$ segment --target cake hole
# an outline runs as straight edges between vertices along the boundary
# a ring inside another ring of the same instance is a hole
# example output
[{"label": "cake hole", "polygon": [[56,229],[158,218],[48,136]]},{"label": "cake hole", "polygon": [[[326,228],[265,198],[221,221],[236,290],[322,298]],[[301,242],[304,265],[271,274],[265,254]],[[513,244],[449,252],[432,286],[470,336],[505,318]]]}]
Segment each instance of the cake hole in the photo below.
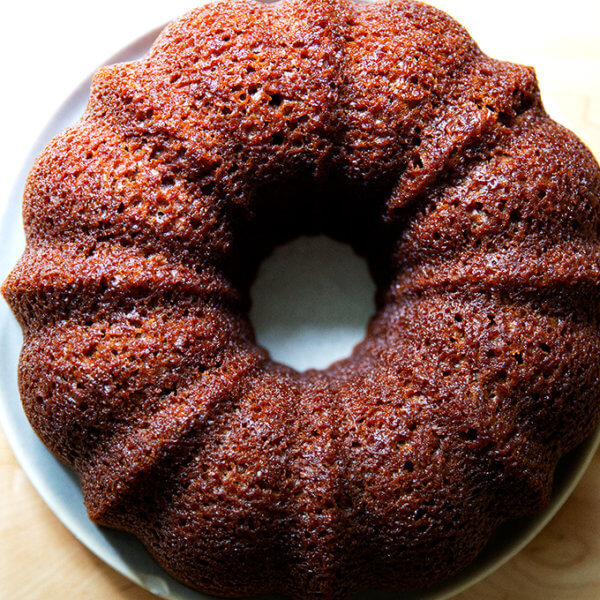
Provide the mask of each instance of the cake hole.
[{"label": "cake hole", "polygon": [[269,105],[273,107],[277,107],[281,105],[283,98],[280,94],[274,93],[273,95],[272,93],[269,103]]},{"label": "cake hole", "polygon": [[252,306],[250,314],[258,342],[269,351],[273,359],[301,371],[311,368],[325,368],[335,361],[350,355],[355,345],[364,337],[368,321],[375,311],[375,285],[369,273],[366,261],[354,253],[349,246],[323,236],[300,238],[277,248],[261,265],[255,282],[251,290]]},{"label": "cake hole", "polygon": [[465,436],[467,440],[473,441],[477,439],[478,435],[476,430],[472,428],[469,428],[466,433]]}]

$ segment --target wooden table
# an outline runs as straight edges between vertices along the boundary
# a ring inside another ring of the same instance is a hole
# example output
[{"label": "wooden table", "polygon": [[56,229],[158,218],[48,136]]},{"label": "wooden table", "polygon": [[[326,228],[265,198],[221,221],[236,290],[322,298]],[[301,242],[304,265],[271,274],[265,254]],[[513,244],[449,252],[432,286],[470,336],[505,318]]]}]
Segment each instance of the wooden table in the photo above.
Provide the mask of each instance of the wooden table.
[{"label": "wooden table", "polygon": [[[505,2],[496,9],[496,3],[438,0],[435,4],[449,11],[467,26],[477,40],[487,42],[481,46],[493,55],[536,66],[544,98],[552,109],[556,110],[600,158],[600,37],[597,32],[600,15],[600,4],[592,0],[571,0],[568,12],[558,13],[553,3],[513,0]],[[102,600],[106,599],[149,600],[156,597],[133,584],[105,565],[77,541],[62,525],[39,498],[17,463],[2,433],[0,433],[0,600]],[[509,563],[482,582],[460,595],[457,600],[597,600],[600,596],[600,453],[568,502],[543,532]],[[501,37],[508,31],[514,37],[509,43]],[[508,29],[511,17],[517,17],[512,27]],[[491,17],[498,31],[488,25]],[[487,21],[483,10],[491,11]],[[535,13],[540,8],[544,10],[537,18]]]}]

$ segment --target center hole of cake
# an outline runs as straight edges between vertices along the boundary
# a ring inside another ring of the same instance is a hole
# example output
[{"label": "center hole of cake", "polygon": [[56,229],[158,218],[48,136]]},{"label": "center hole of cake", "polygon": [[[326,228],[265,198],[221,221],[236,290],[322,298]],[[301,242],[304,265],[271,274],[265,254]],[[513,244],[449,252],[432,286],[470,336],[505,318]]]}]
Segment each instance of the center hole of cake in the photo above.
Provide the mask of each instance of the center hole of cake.
[{"label": "center hole of cake", "polygon": [[251,291],[252,307],[250,314],[259,344],[268,349],[273,359],[301,371],[311,368],[323,369],[334,362],[350,355],[355,345],[363,339],[368,322],[375,311],[375,285],[369,273],[367,262],[353,251],[350,246],[323,236],[299,238],[275,249],[273,253],[262,262]]}]

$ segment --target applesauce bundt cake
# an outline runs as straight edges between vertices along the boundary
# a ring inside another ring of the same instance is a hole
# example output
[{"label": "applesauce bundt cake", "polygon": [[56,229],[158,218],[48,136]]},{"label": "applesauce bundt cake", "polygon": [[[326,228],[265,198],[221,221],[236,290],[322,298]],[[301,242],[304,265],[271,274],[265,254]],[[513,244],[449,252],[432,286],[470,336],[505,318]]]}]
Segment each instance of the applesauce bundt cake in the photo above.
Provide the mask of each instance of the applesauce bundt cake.
[{"label": "applesauce bundt cake", "polygon": [[[135,533],[166,570],[196,590],[228,597],[275,592],[298,598],[343,598],[361,588],[408,589],[442,580],[469,564],[501,522],[539,510],[548,503],[556,462],[589,434],[599,421],[600,171],[591,154],[574,135],[546,116],[532,69],[487,58],[460,25],[439,10],[412,0],[360,3],[343,0],[287,0],[267,5],[248,0],[226,0],[198,8],[167,27],[142,60],[101,68],[94,78],[89,103],[81,120],[51,142],[33,166],[23,198],[27,249],[2,289],[25,333],[19,375],[21,399],[31,424],[50,450],[79,474],[87,509],[95,523]],[[377,312],[351,356],[324,369],[300,372],[272,360],[256,343],[249,319],[249,288],[260,262],[274,247],[299,235],[321,233],[349,244],[368,261],[377,289]]]}]

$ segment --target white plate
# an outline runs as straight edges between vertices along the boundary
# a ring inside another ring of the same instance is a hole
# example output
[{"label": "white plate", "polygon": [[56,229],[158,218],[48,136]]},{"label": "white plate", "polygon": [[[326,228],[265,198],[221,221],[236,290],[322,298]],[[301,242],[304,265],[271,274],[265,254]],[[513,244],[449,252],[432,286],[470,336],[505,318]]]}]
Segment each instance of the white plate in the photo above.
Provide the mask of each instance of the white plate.
[{"label": "white plate", "polygon": [[[30,427],[21,407],[17,386],[17,363],[22,341],[19,327],[5,302],[0,300],[0,421],[9,443],[21,466],[45,502],[69,530],[96,555],[129,579],[161,597],[176,600],[199,600],[209,598],[177,582],[162,570],[133,536],[97,527],[87,517],[78,480],[71,470],[60,464],[44,447]],[[600,444],[600,428],[588,440],[561,462],[557,471],[552,499],[549,507],[534,517],[515,521],[501,528],[470,567],[455,577],[429,589],[406,593],[366,592],[359,595],[363,598],[395,598],[405,600],[441,600],[453,596],[491,573],[523,548],[550,520],[566,500],[578,482]],[[4,279],[19,257],[24,247],[21,217],[21,198],[26,176],[34,159],[51,139],[79,118],[88,100],[91,77],[75,90],[40,135],[18,177],[0,224],[0,240],[4,241],[0,259],[0,280]],[[115,55],[107,64],[133,60],[144,54],[161,29],[150,32]],[[351,326],[360,330],[364,325],[360,319]]]}]

